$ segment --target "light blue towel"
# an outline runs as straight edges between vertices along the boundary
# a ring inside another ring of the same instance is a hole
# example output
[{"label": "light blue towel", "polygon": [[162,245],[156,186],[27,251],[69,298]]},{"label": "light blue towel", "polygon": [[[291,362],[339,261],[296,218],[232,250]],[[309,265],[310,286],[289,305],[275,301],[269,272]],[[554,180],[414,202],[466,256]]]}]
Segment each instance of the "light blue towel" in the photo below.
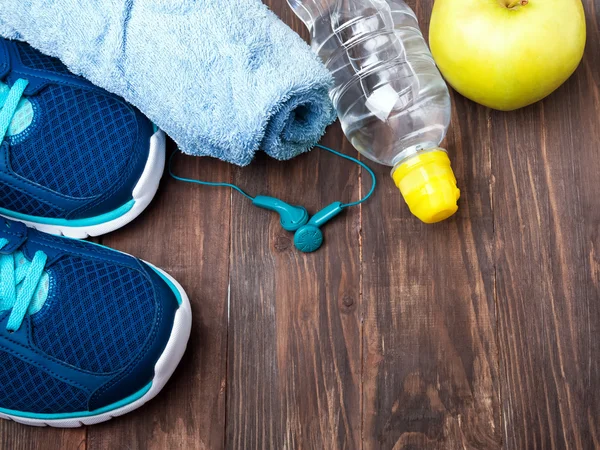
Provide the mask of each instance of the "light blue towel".
[{"label": "light blue towel", "polygon": [[3,0],[0,10],[0,33],[5,37],[24,40],[45,53],[60,58],[74,73],[82,75],[97,85],[121,96],[137,107],[172,137],[184,152],[196,155],[209,155],[240,165],[247,165],[260,148],[277,159],[288,159],[312,147],[335,117],[327,92],[331,76],[301,39],[258,0]]}]

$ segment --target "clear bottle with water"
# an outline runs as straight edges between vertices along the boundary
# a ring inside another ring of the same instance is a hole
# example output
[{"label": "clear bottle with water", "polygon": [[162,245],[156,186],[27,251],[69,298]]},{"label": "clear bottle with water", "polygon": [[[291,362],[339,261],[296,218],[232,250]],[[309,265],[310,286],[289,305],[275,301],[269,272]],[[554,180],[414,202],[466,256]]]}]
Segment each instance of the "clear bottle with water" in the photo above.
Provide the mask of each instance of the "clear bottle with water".
[{"label": "clear bottle with water", "polygon": [[311,46],[334,76],[334,85],[329,92],[346,136],[359,152],[375,162],[393,167],[392,176],[413,213],[426,223],[440,222],[456,212],[459,193],[446,151],[439,147],[449,125],[451,113],[451,105],[448,89],[437,68],[422,35],[414,12],[401,0],[287,0],[292,9],[308,28],[311,34]]}]

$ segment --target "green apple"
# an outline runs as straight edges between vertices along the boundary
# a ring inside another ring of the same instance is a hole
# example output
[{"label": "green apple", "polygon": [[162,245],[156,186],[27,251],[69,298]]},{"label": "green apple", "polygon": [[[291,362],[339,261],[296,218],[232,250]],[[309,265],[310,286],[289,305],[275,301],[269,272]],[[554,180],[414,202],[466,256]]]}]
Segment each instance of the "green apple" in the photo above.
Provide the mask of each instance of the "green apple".
[{"label": "green apple", "polygon": [[430,26],[430,44],[433,56],[440,70],[450,85],[467,98],[491,108],[508,111],[519,108],[541,100],[560,86],[574,72],[582,58],[586,37],[586,28],[583,7],[580,0],[435,0]]}]

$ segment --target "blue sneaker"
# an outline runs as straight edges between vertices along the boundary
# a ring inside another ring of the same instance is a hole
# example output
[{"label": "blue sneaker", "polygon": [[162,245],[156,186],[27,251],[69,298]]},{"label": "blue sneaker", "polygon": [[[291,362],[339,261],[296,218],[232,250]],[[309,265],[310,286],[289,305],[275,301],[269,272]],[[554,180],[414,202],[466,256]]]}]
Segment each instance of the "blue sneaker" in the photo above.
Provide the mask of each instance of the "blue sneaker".
[{"label": "blue sneaker", "polygon": [[26,424],[40,426],[73,427],[99,423],[132,411],[150,400],[161,390],[176,368],[185,350],[190,332],[191,312],[188,298],[179,284],[163,271],[128,255],[95,244],[46,234],[27,227],[23,223],[0,219],[0,417]]},{"label": "blue sneaker", "polygon": [[154,197],[163,172],[165,157],[165,137],[163,132],[155,129],[152,123],[137,110],[123,100],[70,73],[59,60],[43,55],[25,43],[0,39],[0,215],[22,221],[42,231],[77,238],[100,235],[122,227],[140,214]]}]

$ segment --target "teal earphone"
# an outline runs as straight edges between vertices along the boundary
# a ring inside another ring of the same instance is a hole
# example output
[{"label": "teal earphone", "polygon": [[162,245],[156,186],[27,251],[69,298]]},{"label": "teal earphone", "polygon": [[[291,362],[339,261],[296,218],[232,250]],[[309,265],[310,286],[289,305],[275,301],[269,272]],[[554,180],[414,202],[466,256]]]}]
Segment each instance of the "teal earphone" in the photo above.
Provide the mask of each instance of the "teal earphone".
[{"label": "teal earphone", "polygon": [[323,225],[340,213],[346,208],[364,203],[373,193],[376,185],[376,177],[372,170],[361,161],[319,144],[317,146],[338,156],[356,163],[366,170],[370,175],[372,179],[371,187],[367,195],[358,201],[349,203],[335,202],[329,205],[310,217],[307,210],[303,206],[291,205],[279,199],[266,196],[251,196],[237,186],[229,183],[216,183],[180,177],[172,173],[172,162],[175,151],[171,156],[169,162],[169,172],[172,177],[181,181],[210,186],[220,186],[232,188],[251,200],[255,206],[275,212],[280,216],[280,224],[286,231],[294,232],[294,244],[297,249],[305,253],[313,252],[320,248],[323,242],[323,235],[320,229]]}]

